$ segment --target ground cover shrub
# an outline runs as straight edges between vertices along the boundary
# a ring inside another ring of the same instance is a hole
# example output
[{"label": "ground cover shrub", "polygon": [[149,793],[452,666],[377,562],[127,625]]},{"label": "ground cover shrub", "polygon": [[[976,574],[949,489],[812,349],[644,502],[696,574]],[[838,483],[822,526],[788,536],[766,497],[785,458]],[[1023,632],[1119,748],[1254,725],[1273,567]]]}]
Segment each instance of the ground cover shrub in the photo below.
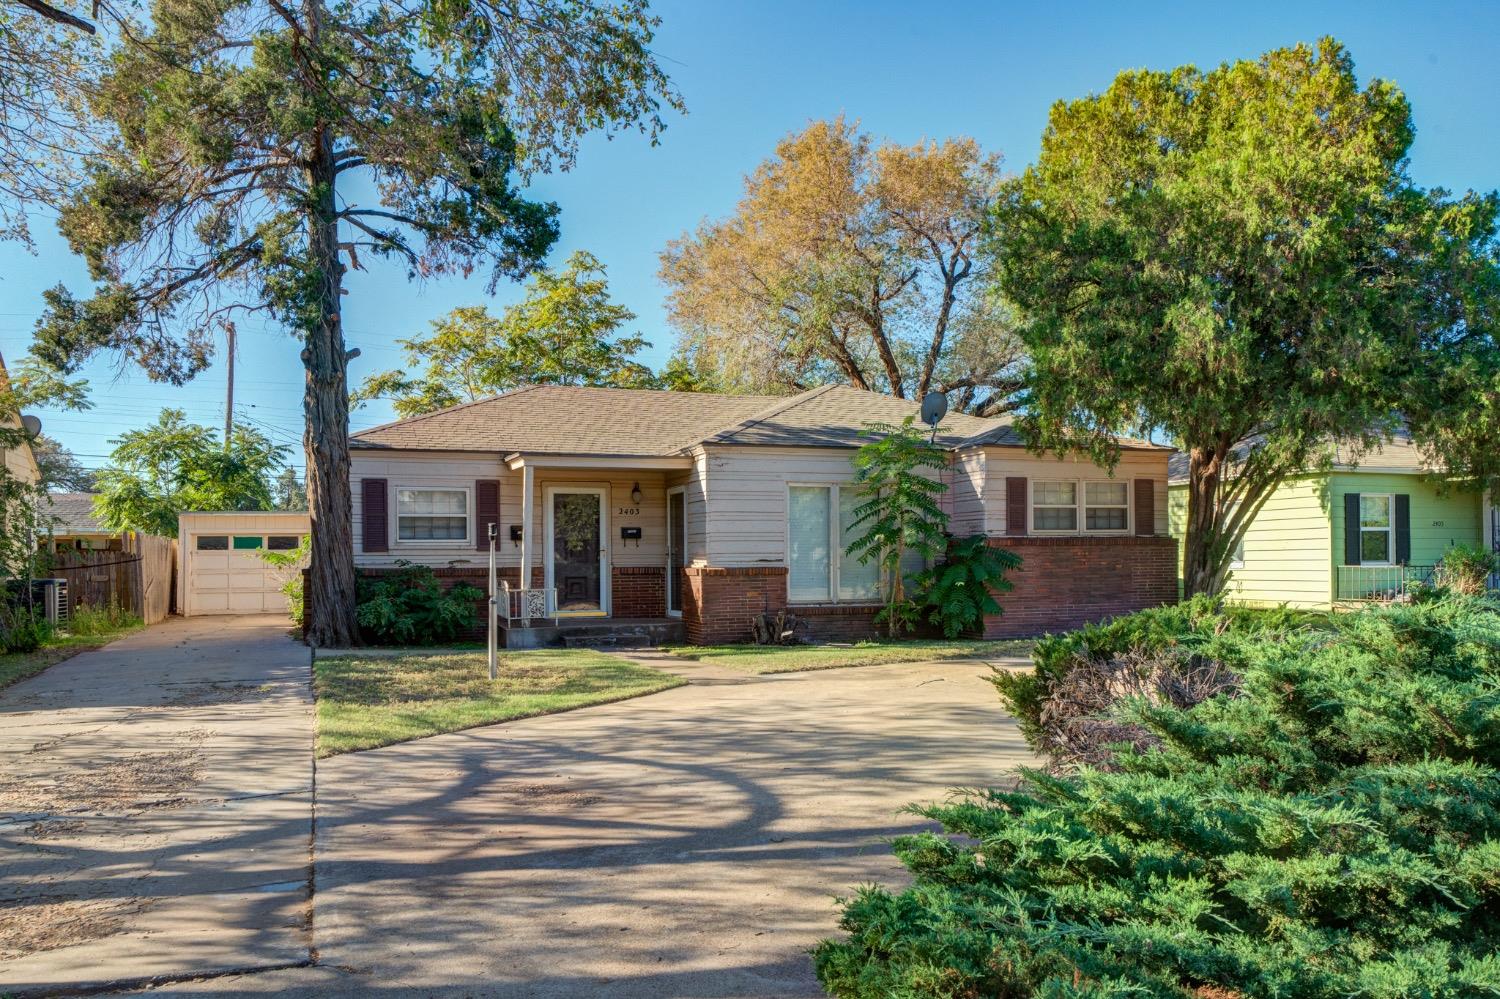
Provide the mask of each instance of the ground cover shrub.
[{"label": "ground cover shrub", "polygon": [[482,590],[467,584],[459,584],[445,590],[430,568],[401,562],[396,572],[378,576],[362,576],[358,582],[357,619],[366,642],[389,645],[427,645],[450,641],[474,625],[475,604],[485,596]]},{"label": "ground cover shrub", "polygon": [[[1236,687],[1187,707],[1168,697],[1117,699],[1109,712],[1153,736],[1151,745],[1120,744],[1106,766],[1081,765],[1060,773],[1028,772],[1016,790],[977,790],[916,810],[943,829],[896,839],[893,848],[914,877],[908,890],[865,887],[844,906],[842,939],[826,941],[814,951],[818,975],[832,994],[847,997],[982,997],[1233,999],[1259,997],[1302,999],[1495,996],[1500,993],[1500,615],[1484,600],[1448,594],[1434,600],[1332,617],[1316,627],[1255,624],[1194,606],[1122,622],[1076,639],[1078,647],[1118,658],[1184,649],[1235,667]],[[1188,641],[1173,644],[1169,635],[1180,624]]]},{"label": "ground cover shrub", "polygon": [[1031,673],[999,672],[991,679],[1034,747],[1042,740],[1041,715],[1053,690],[1070,672],[1081,667],[1103,664],[1124,653],[1137,656],[1202,654],[1232,670],[1237,667],[1238,645],[1224,640],[1226,636],[1283,633],[1318,627],[1328,621],[1325,614],[1281,608],[1263,609],[1225,606],[1216,598],[1200,596],[1184,602],[1129,614],[1059,635],[1047,635],[1037,641],[1032,653],[1035,668]]}]

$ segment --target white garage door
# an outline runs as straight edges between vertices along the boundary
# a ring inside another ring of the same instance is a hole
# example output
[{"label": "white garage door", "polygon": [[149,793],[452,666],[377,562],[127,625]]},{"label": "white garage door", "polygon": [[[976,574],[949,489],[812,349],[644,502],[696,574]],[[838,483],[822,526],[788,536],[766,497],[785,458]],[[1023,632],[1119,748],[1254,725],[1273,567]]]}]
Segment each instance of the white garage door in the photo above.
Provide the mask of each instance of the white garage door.
[{"label": "white garage door", "polygon": [[259,552],[266,550],[288,551],[296,548],[301,536],[297,534],[218,534],[202,533],[189,538],[185,585],[186,615],[280,613],[287,611],[287,598],[280,591],[283,576],[260,557]]}]

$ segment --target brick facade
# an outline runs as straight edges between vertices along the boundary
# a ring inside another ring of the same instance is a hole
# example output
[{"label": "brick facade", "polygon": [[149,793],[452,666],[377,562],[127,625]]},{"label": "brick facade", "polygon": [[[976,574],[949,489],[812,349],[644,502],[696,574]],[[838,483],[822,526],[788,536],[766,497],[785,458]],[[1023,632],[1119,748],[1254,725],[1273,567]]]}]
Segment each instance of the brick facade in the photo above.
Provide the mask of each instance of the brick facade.
[{"label": "brick facade", "polygon": [[[986,617],[982,633],[985,638],[1026,637],[1065,630],[1144,608],[1173,603],[1178,599],[1176,540],[1168,537],[993,537],[990,544],[1017,552],[1024,564],[1009,576],[1015,589],[998,597],[1004,613]],[[787,569],[783,565],[737,568],[690,566],[684,568],[683,617],[687,641],[696,644],[720,644],[750,641],[750,621],[754,616],[787,608]],[[665,616],[665,568],[612,567],[612,616],[620,618],[659,618]],[[854,641],[875,636],[874,607],[866,605],[801,605],[790,608],[804,623],[803,637],[812,641]],[[464,582],[484,590],[488,584],[485,567],[439,567],[432,570],[445,588]],[[482,639],[485,601],[476,601],[474,626],[468,637]],[[516,586],[519,576],[518,568],[499,568],[498,577]],[[543,569],[534,566],[533,587],[543,586]],[[382,575],[396,570],[361,569],[361,575]],[[312,594],[304,593],[305,604],[311,604]]]},{"label": "brick facade", "polygon": [[618,618],[660,618],[666,616],[665,567],[633,567],[611,566],[611,616]]},{"label": "brick facade", "polygon": [[1067,630],[1095,621],[1151,607],[1178,602],[1176,539],[1168,537],[1094,537],[993,537],[989,544],[1014,551],[1024,560],[1020,569],[1007,575],[1015,589],[998,597],[1004,613],[984,618],[984,638],[1026,637]]},{"label": "brick facade", "polygon": [[[783,566],[733,568],[690,566],[684,570],[686,578],[683,597],[684,622],[688,641],[695,644],[722,644],[751,641],[750,619],[763,613],[774,613],[787,607],[787,569]],[[872,619],[878,607],[850,605],[799,606],[789,608],[805,623],[800,637],[813,641],[850,641],[873,637],[877,633]]]}]

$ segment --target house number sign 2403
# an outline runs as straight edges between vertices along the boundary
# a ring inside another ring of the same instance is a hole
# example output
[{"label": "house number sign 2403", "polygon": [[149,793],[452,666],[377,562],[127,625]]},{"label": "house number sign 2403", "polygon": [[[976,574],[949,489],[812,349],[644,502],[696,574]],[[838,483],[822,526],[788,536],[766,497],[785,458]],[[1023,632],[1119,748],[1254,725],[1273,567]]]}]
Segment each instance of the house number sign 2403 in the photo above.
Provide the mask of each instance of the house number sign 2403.
[{"label": "house number sign 2403", "polygon": [[640,507],[617,507],[617,516],[638,516],[640,513]]}]

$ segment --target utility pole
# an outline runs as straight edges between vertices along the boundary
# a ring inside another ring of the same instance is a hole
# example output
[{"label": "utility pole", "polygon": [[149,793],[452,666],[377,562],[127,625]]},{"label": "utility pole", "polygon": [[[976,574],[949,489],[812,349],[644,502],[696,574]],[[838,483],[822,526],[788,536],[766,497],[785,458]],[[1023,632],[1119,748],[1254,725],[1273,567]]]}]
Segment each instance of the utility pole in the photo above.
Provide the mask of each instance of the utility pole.
[{"label": "utility pole", "polygon": [[227,348],[227,391],[224,438],[224,447],[227,452],[231,450],[231,439],[233,428],[234,382],[235,375],[234,371],[236,347],[236,328],[234,322],[227,322],[226,326]]}]

